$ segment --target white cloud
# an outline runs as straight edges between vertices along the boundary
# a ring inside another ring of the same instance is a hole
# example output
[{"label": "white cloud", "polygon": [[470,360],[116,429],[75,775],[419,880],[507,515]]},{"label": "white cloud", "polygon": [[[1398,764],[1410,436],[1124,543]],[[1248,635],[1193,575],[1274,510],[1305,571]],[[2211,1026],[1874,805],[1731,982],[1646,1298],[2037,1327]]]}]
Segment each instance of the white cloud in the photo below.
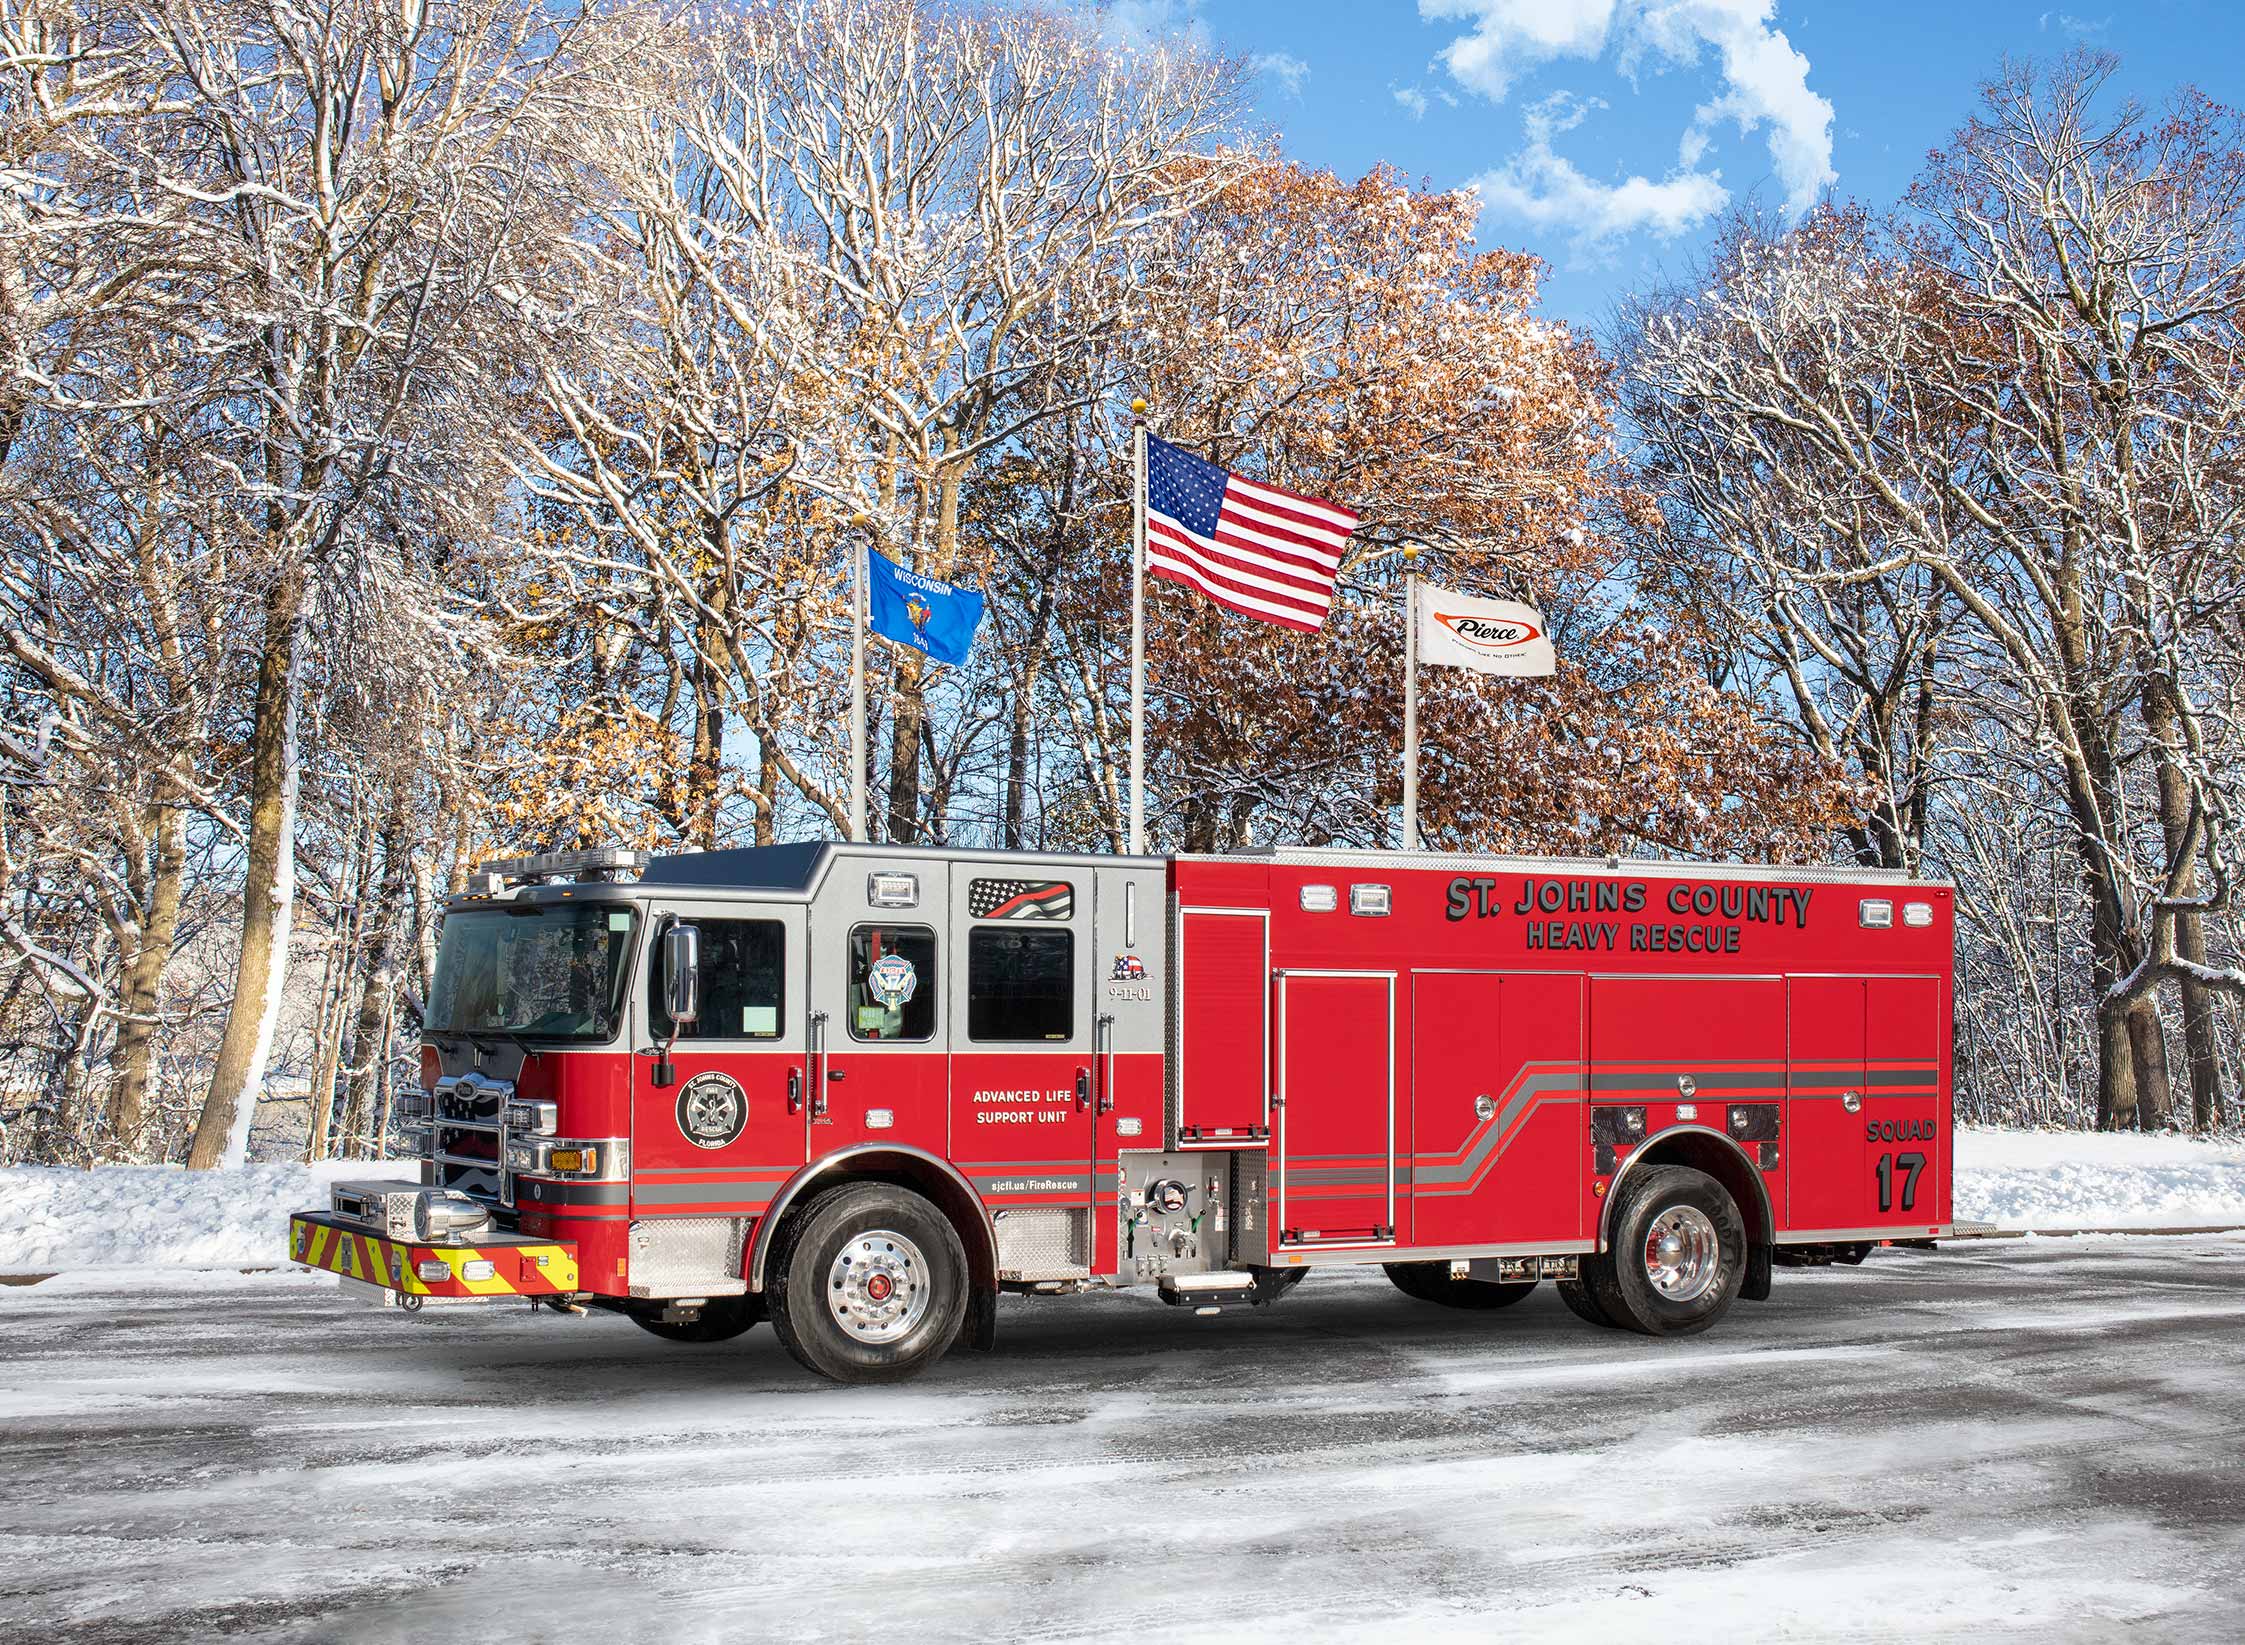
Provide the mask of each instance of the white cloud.
[{"label": "white cloud", "polygon": [[1578,98],[1562,90],[1525,110],[1526,146],[1503,165],[1470,181],[1485,206],[1539,228],[1572,230],[1576,246],[1587,249],[1640,229],[1668,239],[1700,225],[1720,211],[1728,198],[1718,172],[1693,169],[1690,163],[1657,182],[1637,174],[1613,185],[1590,178],[1552,148],[1552,137],[1580,126],[1592,111],[1608,106],[1600,99]]},{"label": "white cloud", "polygon": [[1286,52],[1279,51],[1259,54],[1250,59],[1250,67],[1254,72],[1274,78],[1281,83],[1287,96],[1298,99],[1311,72],[1310,64]]},{"label": "white cloud", "polygon": [[1429,106],[1429,100],[1424,90],[1416,86],[1390,88],[1395,101],[1408,112],[1414,121],[1423,120]]},{"label": "white cloud", "polygon": [[[1649,189],[1646,207],[1705,199],[1715,174],[1698,170],[1718,124],[1733,123],[1743,135],[1766,127],[1768,148],[1790,212],[1804,212],[1836,177],[1831,167],[1833,106],[1808,86],[1809,62],[1775,25],[1775,0],[1418,0],[1422,17],[1471,24],[1442,51],[1439,59],[1460,84],[1493,100],[1504,100],[1518,74],[1563,58],[1595,60],[1614,50],[1620,70],[1632,77],[1649,56],[1657,67],[1695,65],[1710,46],[1719,60],[1722,82],[1717,94],[1699,106],[1677,146],[1682,174],[1658,185],[1639,177],[1604,193]],[[1579,179],[1580,173],[1546,148],[1538,154],[1531,123],[1531,146],[1500,171],[1561,181],[1557,167]]]},{"label": "white cloud", "polygon": [[2094,20],[2079,18],[2062,12],[2054,13],[2046,11],[2038,15],[2038,29],[2048,32],[2054,17],[2059,31],[2076,41],[2089,39],[2106,31],[2112,22],[2110,16]]}]

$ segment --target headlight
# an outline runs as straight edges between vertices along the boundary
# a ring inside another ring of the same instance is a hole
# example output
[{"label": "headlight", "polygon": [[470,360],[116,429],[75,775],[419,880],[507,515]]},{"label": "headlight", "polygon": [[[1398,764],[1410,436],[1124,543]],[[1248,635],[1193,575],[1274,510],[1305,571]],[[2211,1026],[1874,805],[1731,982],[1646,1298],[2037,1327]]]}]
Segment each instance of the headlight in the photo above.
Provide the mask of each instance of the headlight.
[{"label": "headlight", "polygon": [[508,1130],[542,1136],[552,1136],[558,1129],[558,1108],[555,1102],[548,1100],[518,1100],[508,1102],[505,1112],[505,1122]]},{"label": "headlight", "polygon": [[425,1242],[446,1243],[465,1235],[482,1231],[490,1225],[490,1212],[482,1202],[453,1190],[435,1190],[422,1193],[415,1207],[415,1220],[418,1237]]}]

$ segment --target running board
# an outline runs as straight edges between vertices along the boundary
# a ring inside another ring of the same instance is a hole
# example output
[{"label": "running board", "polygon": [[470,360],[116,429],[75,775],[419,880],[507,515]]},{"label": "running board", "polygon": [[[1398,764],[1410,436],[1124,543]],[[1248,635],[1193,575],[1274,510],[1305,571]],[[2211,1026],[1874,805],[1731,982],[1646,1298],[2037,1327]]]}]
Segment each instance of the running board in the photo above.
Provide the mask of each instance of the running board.
[{"label": "running board", "polygon": [[1254,1274],[1237,1270],[1166,1276],[1159,1285],[1162,1291],[1186,1296],[1204,1294],[1226,1293],[1252,1290],[1257,1282]]}]

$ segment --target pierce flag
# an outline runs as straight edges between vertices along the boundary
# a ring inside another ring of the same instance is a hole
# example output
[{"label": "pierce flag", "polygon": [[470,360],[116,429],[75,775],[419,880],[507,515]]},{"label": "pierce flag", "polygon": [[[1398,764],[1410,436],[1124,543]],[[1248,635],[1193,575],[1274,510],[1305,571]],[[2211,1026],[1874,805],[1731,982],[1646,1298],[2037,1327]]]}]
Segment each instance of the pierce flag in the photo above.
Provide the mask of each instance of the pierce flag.
[{"label": "pierce flag", "polygon": [[1519,602],[1464,596],[1421,581],[1415,588],[1419,659],[1424,663],[1465,668],[1488,674],[1518,677],[1547,676],[1555,672],[1555,654],[1542,613]]}]

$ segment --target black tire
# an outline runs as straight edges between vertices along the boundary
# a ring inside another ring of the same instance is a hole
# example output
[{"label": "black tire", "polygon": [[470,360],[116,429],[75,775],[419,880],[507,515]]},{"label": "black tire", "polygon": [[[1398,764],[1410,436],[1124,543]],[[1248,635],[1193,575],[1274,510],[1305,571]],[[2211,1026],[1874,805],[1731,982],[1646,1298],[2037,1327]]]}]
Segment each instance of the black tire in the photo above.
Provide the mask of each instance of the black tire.
[{"label": "black tire", "polygon": [[[1602,1310],[1619,1325],[1656,1337],[1703,1332],[1727,1311],[1742,1289],[1749,1252],[1744,1220],[1727,1191],[1712,1176],[1684,1166],[1658,1166],[1632,1175],[1614,1212],[1608,1254],[1591,1275],[1592,1290]],[[1688,1243],[1702,1245],[1704,1267],[1689,1277],[1689,1293],[1667,1290],[1656,1281],[1649,1248],[1660,1226]],[[1711,1234],[1713,1250],[1703,1249]]]},{"label": "black tire", "polygon": [[1452,1278],[1448,1262],[1383,1263],[1384,1273],[1399,1290],[1416,1300],[1459,1309],[1489,1310],[1507,1307],[1520,1302],[1536,1288],[1537,1281],[1501,1282]]},{"label": "black tire", "polygon": [[[964,1248],[949,1221],[918,1193],[886,1183],[858,1181],[826,1190],[788,1219],[772,1258],[765,1295],[776,1335],[799,1364],[843,1384],[895,1382],[920,1374],[952,1346],[965,1322],[969,1275]],[[858,1320],[858,1331],[845,1326],[844,1315]],[[873,1276],[860,1285],[850,1278],[854,1273]]]},{"label": "black tire", "polygon": [[1587,1254],[1581,1258],[1580,1271],[1584,1277],[1577,1281],[1559,1280],[1555,1286],[1564,1305],[1579,1318],[1592,1325],[1607,1329],[1617,1328],[1617,1322],[1607,1314],[1598,1299],[1598,1292],[1592,1276],[1602,1260]]},{"label": "black tire", "polygon": [[652,1335],[672,1343],[707,1344],[732,1340],[751,1330],[764,1316],[761,1297],[743,1296],[711,1299],[695,1320],[684,1322],[666,1322],[655,1316],[637,1313],[629,1315],[635,1324]]}]

